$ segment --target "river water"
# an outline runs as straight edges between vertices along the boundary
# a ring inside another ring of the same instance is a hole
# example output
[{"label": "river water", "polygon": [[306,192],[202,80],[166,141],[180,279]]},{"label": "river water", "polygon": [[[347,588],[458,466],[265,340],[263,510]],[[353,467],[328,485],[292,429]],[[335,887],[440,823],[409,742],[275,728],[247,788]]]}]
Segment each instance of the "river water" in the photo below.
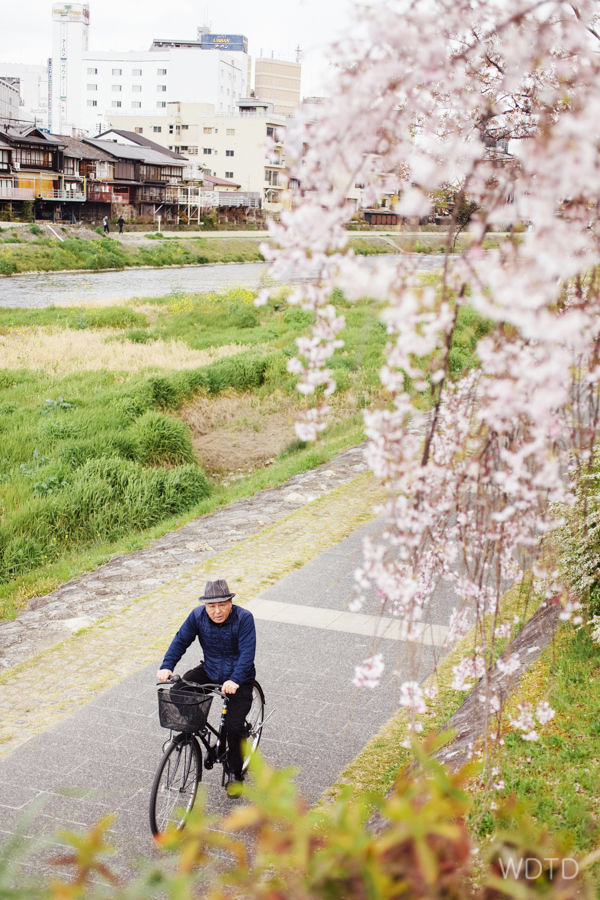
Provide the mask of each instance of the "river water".
[{"label": "river water", "polygon": [[[113,303],[133,298],[160,297],[175,293],[220,291],[240,286],[256,289],[266,284],[267,268],[265,263],[236,263],[228,264],[143,269],[134,268],[121,271],[32,273],[0,278],[0,307],[28,308],[70,304]],[[423,271],[431,271],[440,265],[440,256],[418,254],[418,268]],[[288,283],[312,280],[309,271],[287,278]],[[385,256],[369,257],[368,262],[374,264],[382,260],[393,262],[398,258],[394,253]]]}]

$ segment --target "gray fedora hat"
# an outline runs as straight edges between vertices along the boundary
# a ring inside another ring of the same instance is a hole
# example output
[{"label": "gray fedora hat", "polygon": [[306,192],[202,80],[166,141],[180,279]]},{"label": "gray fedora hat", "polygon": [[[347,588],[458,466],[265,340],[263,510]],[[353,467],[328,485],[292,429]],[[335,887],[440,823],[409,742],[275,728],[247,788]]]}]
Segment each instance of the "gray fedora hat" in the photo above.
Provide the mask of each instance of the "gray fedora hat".
[{"label": "gray fedora hat", "polygon": [[220,579],[222,580],[210,581],[207,582],[205,588],[204,595],[199,597],[199,600],[203,600],[209,602],[222,602],[230,600],[236,595],[229,590],[226,580]]}]

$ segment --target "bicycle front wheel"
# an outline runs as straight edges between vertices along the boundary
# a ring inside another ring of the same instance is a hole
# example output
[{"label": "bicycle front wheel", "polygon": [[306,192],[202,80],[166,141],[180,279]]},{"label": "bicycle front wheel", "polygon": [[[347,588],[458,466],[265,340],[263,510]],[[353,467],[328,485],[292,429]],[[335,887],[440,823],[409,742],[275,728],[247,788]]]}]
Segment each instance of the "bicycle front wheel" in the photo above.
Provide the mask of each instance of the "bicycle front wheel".
[{"label": "bicycle front wheel", "polygon": [[202,777],[202,760],[199,746],[195,738],[189,734],[183,734],[173,740],[167,748],[157,770],[151,790],[150,805],[150,825],[153,836],[162,833],[172,824],[179,829],[183,828],[186,819],[194,804],[198,785]]},{"label": "bicycle front wheel", "polygon": [[246,771],[252,755],[258,746],[262,733],[264,718],[265,699],[263,691],[259,683],[255,680],[253,684],[252,700],[252,704],[245,721],[245,746],[243,764],[243,771]]}]

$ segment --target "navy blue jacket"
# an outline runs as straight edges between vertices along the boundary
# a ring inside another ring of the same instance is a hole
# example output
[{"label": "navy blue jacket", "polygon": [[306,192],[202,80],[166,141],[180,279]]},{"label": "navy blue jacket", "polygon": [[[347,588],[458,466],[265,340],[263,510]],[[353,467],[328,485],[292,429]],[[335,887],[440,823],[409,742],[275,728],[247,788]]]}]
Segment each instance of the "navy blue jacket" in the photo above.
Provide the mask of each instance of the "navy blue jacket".
[{"label": "navy blue jacket", "polygon": [[203,666],[208,676],[216,685],[231,680],[240,685],[253,680],[255,676],[254,660],[256,644],[256,634],[253,614],[242,607],[234,605],[226,621],[220,624],[214,623],[209,617],[203,605],[199,606],[190,613],[176,634],[164,658],[161,667],[172,671],[194,639],[198,637],[204,656]]}]

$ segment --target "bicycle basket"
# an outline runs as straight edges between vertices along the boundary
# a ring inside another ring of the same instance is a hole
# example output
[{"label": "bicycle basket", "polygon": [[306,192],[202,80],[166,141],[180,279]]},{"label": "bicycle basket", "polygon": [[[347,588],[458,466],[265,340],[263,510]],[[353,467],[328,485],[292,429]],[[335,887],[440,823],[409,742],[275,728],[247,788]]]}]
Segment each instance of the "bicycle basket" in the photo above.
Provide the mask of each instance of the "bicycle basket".
[{"label": "bicycle basket", "polygon": [[201,688],[195,689],[180,685],[159,687],[158,692],[159,720],[162,727],[176,731],[193,732],[200,731],[205,726],[213,698],[213,694],[206,694]]}]

